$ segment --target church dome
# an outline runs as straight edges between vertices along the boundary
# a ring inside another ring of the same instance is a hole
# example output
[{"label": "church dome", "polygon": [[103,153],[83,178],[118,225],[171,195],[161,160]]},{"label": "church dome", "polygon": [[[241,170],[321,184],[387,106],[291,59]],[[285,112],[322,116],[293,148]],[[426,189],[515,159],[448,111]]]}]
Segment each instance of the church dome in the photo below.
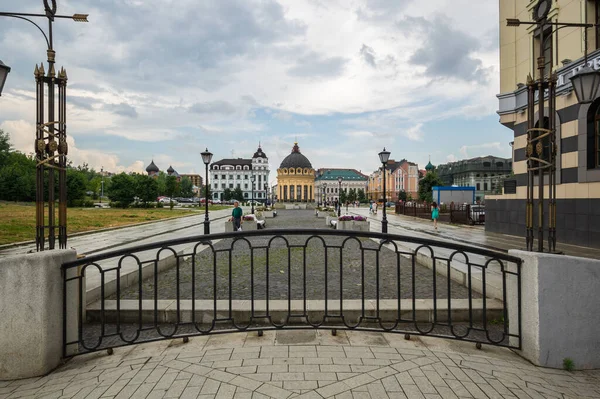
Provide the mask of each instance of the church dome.
[{"label": "church dome", "polygon": [[167,170],[167,172],[169,175],[173,173],[174,172],[176,171],[172,168],[171,164]]},{"label": "church dome", "polygon": [[154,163],[152,159],[150,166],[149,164],[147,168],[146,167],[146,171],[149,173],[153,173],[151,172],[158,173],[159,171],[159,169]]},{"label": "church dome", "polygon": [[434,167],[431,163],[429,160],[429,163],[426,165],[425,169],[428,171],[430,171],[434,169]]},{"label": "church dome", "polygon": [[295,142],[292,151],[281,163],[280,168],[313,168],[310,162],[304,155],[300,153],[299,147],[297,142]]}]

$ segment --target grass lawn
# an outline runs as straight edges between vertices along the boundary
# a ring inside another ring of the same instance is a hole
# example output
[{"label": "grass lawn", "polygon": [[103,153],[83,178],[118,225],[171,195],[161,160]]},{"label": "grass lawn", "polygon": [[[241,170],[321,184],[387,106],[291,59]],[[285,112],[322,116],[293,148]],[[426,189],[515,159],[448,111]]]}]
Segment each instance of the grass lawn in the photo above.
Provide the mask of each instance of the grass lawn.
[{"label": "grass lawn", "polygon": [[[167,208],[159,209],[122,209],[76,208],[69,208],[67,212],[67,223],[68,235],[72,233],[133,224],[173,217],[180,217],[199,213],[188,210],[175,209],[171,210]],[[0,202],[0,245],[31,240],[35,240],[35,203],[20,204]],[[56,216],[58,220],[58,206],[56,206]]]}]

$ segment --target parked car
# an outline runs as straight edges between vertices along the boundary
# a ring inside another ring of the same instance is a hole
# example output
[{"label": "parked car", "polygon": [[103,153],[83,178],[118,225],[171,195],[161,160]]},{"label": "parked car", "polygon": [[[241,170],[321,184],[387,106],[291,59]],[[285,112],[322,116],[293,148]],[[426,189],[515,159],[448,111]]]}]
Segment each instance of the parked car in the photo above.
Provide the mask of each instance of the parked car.
[{"label": "parked car", "polygon": [[[220,204],[223,202],[219,199],[215,199],[213,200],[212,201],[213,204]],[[209,203],[211,203],[211,201],[209,199]]]},{"label": "parked car", "polygon": [[177,204],[178,203],[176,199],[172,199],[168,197],[161,197],[158,202],[165,204],[170,204],[171,202],[171,201],[175,204]]},{"label": "parked car", "polygon": [[477,223],[484,224],[485,222],[485,207],[482,205],[471,205],[470,208],[468,218],[469,216],[469,222],[472,226],[473,225]]},{"label": "parked car", "polygon": [[[204,204],[206,203],[206,199],[205,198],[201,198],[200,201],[200,203]],[[213,202],[210,198],[208,201],[209,204],[212,204]]]}]

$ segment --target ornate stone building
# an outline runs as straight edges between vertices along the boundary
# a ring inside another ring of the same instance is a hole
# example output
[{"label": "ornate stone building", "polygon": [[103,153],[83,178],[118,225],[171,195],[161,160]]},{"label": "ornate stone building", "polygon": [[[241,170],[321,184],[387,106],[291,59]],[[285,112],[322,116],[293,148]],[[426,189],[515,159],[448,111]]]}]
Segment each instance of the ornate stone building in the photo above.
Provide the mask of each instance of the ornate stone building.
[{"label": "ornate stone building", "polygon": [[[418,165],[405,159],[398,161],[390,159],[386,165],[386,200],[395,202],[399,200],[399,195],[400,191],[404,191],[416,199],[418,191],[419,174]],[[368,177],[367,196],[369,200],[379,200],[383,199],[383,176],[382,169],[379,168]]]},{"label": "ornate stone building", "polygon": [[278,190],[278,200],[285,202],[313,202],[315,193],[314,189],[315,173],[310,161],[301,153],[297,142],[295,142],[291,153],[282,162],[277,172]]},{"label": "ornate stone building", "polygon": [[437,168],[437,173],[443,182],[444,186],[452,186],[475,187],[475,191],[476,200],[484,200],[485,196],[497,193],[501,188],[503,181],[510,176],[512,169],[512,159],[491,156],[478,157],[440,165]]},{"label": "ornate stone building", "polygon": [[338,181],[338,177],[342,177],[341,189],[348,193],[350,189],[355,189],[356,191],[363,190],[366,199],[366,193],[368,177],[355,169],[321,168],[317,170],[315,182],[316,198],[317,202],[327,202],[332,203],[339,199],[339,191],[340,185]]},{"label": "ornate stone building", "polygon": [[[212,193],[212,198],[222,200],[225,189],[234,190],[239,187],[243,192],[244,199],[250,200],[253,197],[256,201],[265,202],[268,196],[269,186],[269,167],[268,158],[259,144],[258,148],[251,159],[222,159],[211,164],[210,168],[211,178],[210,182]],[[254,191],[252,188],[252,178],[254,175]]]}]

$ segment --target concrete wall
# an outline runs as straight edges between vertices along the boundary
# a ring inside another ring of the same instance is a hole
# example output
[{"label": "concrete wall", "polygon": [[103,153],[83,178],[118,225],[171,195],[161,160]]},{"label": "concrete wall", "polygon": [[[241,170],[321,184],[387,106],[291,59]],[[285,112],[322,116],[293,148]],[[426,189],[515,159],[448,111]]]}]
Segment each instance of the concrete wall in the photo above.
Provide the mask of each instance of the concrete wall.
[{"label": "concrete wall", "polygon": [[[61,273],[61,263],[75,260],[76,252],[72,250],[53,250],[23,255],[0,258],[0,380],[17,379],[44,375],[58,366],[61,362],[63,337],[63,277]],[[77,313],[73,312],[68,321],[68,339],[73,340],[77,335]],[[77,309],[77,295],[68,295],[70,301],[68,305],[70,309]],[[77,269],[72,269],[72,274],[76,273]]]},{"label": "concrete wall", "polygon": [[[510,250],[510,254],[521,258],[524,262],[521,269],[521,304],[522,346],[521,355],[537,365],[562,369],[564,358],[572,359],[576,369],[589,369],[600,368],[600,290],[600,261],[596,260],[576,257]],[[516,301],[508,302],[511,333],[516,333],[517,323],[511,322],[517,319]],[[516,287],[508,286],[508,298],[517,298]]]}]

